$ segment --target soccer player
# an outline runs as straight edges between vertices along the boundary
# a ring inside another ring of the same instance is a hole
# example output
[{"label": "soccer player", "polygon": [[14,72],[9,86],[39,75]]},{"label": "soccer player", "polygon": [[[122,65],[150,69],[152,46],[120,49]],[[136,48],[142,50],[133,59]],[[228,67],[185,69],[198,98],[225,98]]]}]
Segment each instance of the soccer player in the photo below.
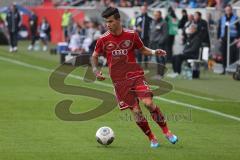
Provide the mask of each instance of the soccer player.
[{"label": "soccer player", "polygon": [[108,31],[101,36],[98,40],[96,44],[95,49],[92,56],[92,62],[93,70],[98,80],[105,80],[105,78],[101,71],[97,69],[98,63],[98,56],[102,54],[107,57],[107,61],[109,69],[110,76],[112,80],[114,87],[117,99],[119,104],[120,110],[130,109],[134,117],[137,124],[141,129],[148,137],[150,141],[150,146],[153,148],[159,147],[159,144],[155,136],[151,130],[148,123],[146,119],[143,115],[141,109],[139,105],[139,101],[142,101],[143,103],[150,112],[153,119],[160,127],[163,133],[169,141],[174,144],[178,141],[177,136],[171,133],[164,118],[164,116],[160,110],[153,102],[152,98],[153,94],[148,85],[145,79],[143,70],[136,62],[134,51],[135,49],[139,49],[142,54],[147,55],[155,55],[165,56],[166,52],[160,49],[152,50],[144,46],[141,40],[136,32],[132,30],[128,30],[123,28],[120,21],[120,15],[118,9],[112,7],[108,7],[104,12],[103,10],[102,16],[105,20]]}]

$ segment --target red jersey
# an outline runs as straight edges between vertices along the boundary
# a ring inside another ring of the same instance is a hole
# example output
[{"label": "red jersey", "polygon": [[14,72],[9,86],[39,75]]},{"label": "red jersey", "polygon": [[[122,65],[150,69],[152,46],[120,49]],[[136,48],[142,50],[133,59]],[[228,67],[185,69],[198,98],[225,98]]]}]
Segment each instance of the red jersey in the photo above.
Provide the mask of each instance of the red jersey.
[{"label": "red jersey", "polygon": [[102,53],[107,59],[108,66],[111,79],[115,82],[120,81],[139,76],[141,76],[144,74],[143,70],[136,62],[135,54],[134,50],[139,49],[143,47],[143,43],[136,32],[132,30],[123,29],[122,33],[121,34],[117,36],[112,34],[108,31],[101,36],[98,40],[95,47],[95,51],[98,55]]}]

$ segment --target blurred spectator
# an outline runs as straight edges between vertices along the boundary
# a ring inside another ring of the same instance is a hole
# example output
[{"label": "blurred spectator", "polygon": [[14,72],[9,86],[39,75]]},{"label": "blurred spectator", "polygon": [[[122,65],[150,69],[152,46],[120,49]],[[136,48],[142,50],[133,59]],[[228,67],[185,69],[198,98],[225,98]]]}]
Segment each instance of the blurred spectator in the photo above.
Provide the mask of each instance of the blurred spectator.
[{"label": "blurred spectator", "polygon": [[119,5],[119,7],[132,7],[132,6],[131,2],[130,2],[126,0],[120,0]]},{"label": "blurred spectator", "polygon": [[7,14],[6,21],[6,25],[8,29],[10,40],[10,47],[9,51],[11,52],[15,51],[14,52],[18,50],[17,46],[18,44],[18,32],[21,25],[21,16],[17,8],[16,4],[12,4],[10,7],[10,9]]},{"label": "blurred spectator", "polygon": [[[147,8],[148,9],[146,5],[145,6],[141,6],[141,15],[136,18],[136,30],[139,34],[139,35],[145,46],[149,46],[149,36],[150,26],[152,19],[148,16],[147,12]],[[140,63],[141,65],[142,61],[142,54],[138,52],[137,55],[137,59],[139,64]],[[148,62],[148,56],[144,56],[144,58],[145,68],[149,67],[147,66]]]},{"label": "blurred spectator", "polygon": [[[214,1],[216,0],[181,0],[178,6],[178,7],[183,8],[203,8],[207,6],[208,6],[208,2],[209,3],[209,7],[213,7],[214,5]],[[216,3],[215,4],[216,6]]]},{"label": "blurred spectator", "polygon": [[[210,7],[212,6],[208,6],[208,0],[196,0],[197,4],[197,7],[200,8]],[[216,1],[214,0],[209,0],[212,1]]]},{"label": "blurred spectator", "polygon": [[88,53],[93,50],[94,50],[95,45],[97,40],[101,35],[101,33],[98,27],[99,27],[99,24],[96,22],[89,22],[87,31],[87,35],[83,42],[82,47],[84,53]]},{"label": "blurred spectator", "polygon": [[31,43],[28,48],[28,50],[32,50],[34,47],[35,43],[37,39],[37,32],[38,18],[37,16],[33,11],[29,18],[29,23],[31,35]]},{"label": "blurred spectator", "polygon": [[181,0],[179,4],[179,7],[182,8],[187,8],[189,3],[189,1],[187,0]]},{"label": "blurred spectator", "polygon": [[91,5],[98,4],[99,1],[101,5],[107,7],[111,6],[114,7],[118,6],[123,7],[141,6],[145,4],[148,5],[152,4],[155,1],[153,0],[58,0],[58,2],[54,2],[54,5],[57,6],[61,5],[64,6],[83,6],[83,5],[87,6]]},{"label": "blurred spectator", "polygon": [[[167,22],[162,18],[162,14],[161,11],[154,11],[154,18],[151,24],[150,29],[150,47],[153,49],[160,49],[158,48],[165,50],[166,48],[166,42],[168,35],[168,29]],[[159,80],[163,77],[164,73],[165,57],[156,55],[157,67],[157,75],[152,78]]]},{"label": "blurred spectator", "polygon": [[194,13],[194,22],[197,26],[198,36],[200,37],[202,46],[206,46],[210,48],[210,39],[209,34],[207,21],[202,19],[202,17],[201,13],[197,11],[197,12]]},{"label": "blurred spectator", "polygon": [[217,3],[216,0],[208,0],[207,3],[208,8],[209,7],[213,7],[216,6]]},{"label": "blurred spectator", "polygon": [[[236,45],[239,50],[240,48],[240,40],[239,38]],[[238,56],[238,58],[239,58],[239,57]]]},{"label": "blurred spectator", "polygon": [[39,28],[40,39],[41,39],[43,46],[43,51],[47,51],[48,47],[48,42],[50,39],[50,35],[51,29],[50,25],[45,17],[43,17],[42,21]]},{"label": "blurred spectator", "polygon": [[220,0],[221,4],[222,2],[221,7],[225,8],[229,3],[229,2],[233,0]]},{"label": "blurred spectator", "polygon": [[194,15],[193,14],[189,14],[188,16],[188,20],[184,26],[185,29],[189,27],[190,25],[194,23]]},{"label": "blurred spectator", "polygon": [[115,6],[116,8],[116,5],[114,1],[112,0],[102,0],[99,2],[103,5],[102,6],[108,7],[112,6],[113,8]]},{"label": "blurred spectator", "polygon": [[185,33],[186,29],[194,23],[194,15],[193,14],[189,14],[188,16],[188,20],[184,26],[184,31]]},{"label": "blurred spectator", "polygon": [[185,42],[185,38],[184,35],[185,37],[184,33],[185,35],[184,30],[185,24],[187,23],[188,19],[188,15],[186,10],[184,9],[180,12],[182,13],[182,17],[179,22],[178,27],[178,28],[182,30],[182,44],[186,43]]},{"label": "blurred spectator", "polygon": [[[227,63],[227,49],[228,45],[227,41],[228,31],[228,27],[230,27],[230,44],[240,38],[240,26],[239,22],[236,22],[238,19],[237,15],[234,14],[232,10],[232,6],[231,5],[227,5],[225,8],[225,13],[221,18],[219,21],[218,30],[218,36],[219,40],[221,43],[221,50],[223,57],[223,66],[225,70]],[[231,48],[230,46],[230,63],[232,63],[236,61],[237,60],[237,56],[236,47],[234,44]],[[225,71],[224,72],[225,74]]]},{"label": "blurred spectator", "polygon": [[167,53],[167,61],[171,61],[173,53],[173,48],[175,37],[178,33],[178,24],[179,22],[175,13],[175,12],[172,7],[169,7],[168,9],[168,13],[166,17],[167,25],[168,23],[168,36],[167,51],[166,49]]},{"label": "blurred spectator", "polygon": [[212,15],[211,13],[207,13],[206,21],[207,21],[209,29],[213,27],[211,26],[213,26],[217,23],[213,20]]},{"label": "blurred spectator", "polygon": [[[212,15],[211,13],[207,13],[207,19],[206,20],[208,24],[209,32],[210,37],[213,37],[217,34],[215,34],[217,29],[216,28],[216,22],[213,20]],[[211,41],[211,38],[210,39]]]},{"label": "blurred spectator", "polygon": [[81,38],[79,33],[81,28],[77,28],[77,29],[73,35],[72,33],[69,44],[69,48],[71,52],[77,52],[81,50],[81,46],[82,42],[81,44]]},{"label": "blurred spectator", "polygon": [[189,27],[186,31],[187,37],[187,41],[184,47],[183,53],[178,55],[173,56],[172,64],[173,66],[173,72],[175,72],[170,74],[167,76],[174,78],[180,74],[181,72],[181,68],[182,62],[188,59],[197,59],[199,55],[199,50],[201,45],[201,41],[199,36],[198,35],[197,30],[197,26],[194,24],[193,24],[189,26]]},{"label": "blurred spectator", "polygon": [[184,8],[181,13],[182,13],[182,17],[180,21],[179,22],[178,27],[179,29],[183,29],[185,25],[188,20],[188,15],[186,10]]},{"label": "blurred spectator", "polygon": [[[157,0],[61,0],[58,2],[53,3],[57,6],[61,5],[64,6],[93,6],[99,4],[99,1],[101,5],[107,7],[111,6],[118,7],[116,6],[123,7],[130,7],[137,6],[150,5]],[[216,6],[219,1],[221,1],[222,4],[220,5],[225,6],[228,2],[229,4],[230,0],[169,0],[170,1],[168,2],[177,7],[184,8],[203,8],[209,6],[207,7],[212,7]],[[160,0],[163,1],[167,1],[165,0]],[[238,0],[234,0],[236,1]]]},{"label": "blurred spectator", "polygon": [[70,50],[73,52],[77,52],[82,53],[83,51],[82,47],[83,43],[87,36],[87,32],[86,25],[90,22],[85,21],[84,22],[78,23],[74,23],[71,31],[71,35],[69,45]]},{"label": "blurred spectator", "polygon": [[72,15],[69,11],[69,10],[66,9],[63,14],[62,17],[62,21],[61,25],[63,30],[64,37],[64,41],[67,41],[65,42],[69,41],[69,35],[70,37],[69,30],[69,26],[71,22]]},{"label": "blurred spectator", "polygon": [[198,6],[197,1],[195,0],[189,0],[189,6],[187,7],[192,8],[197,8]]},{"label": "blurred spectator", "polygon": [[135,12],[134,13],[134,17],[133,17],[129,20],[129,24],[128,28],[136,30],[134,29],[136,29],[135,26],[136,22],[136,18],[137,18],[139,13],[137,11]]},{"label": "blurred spectator", "polygon": [[101,35],[101,33],[98,22],[96,21],[92,21],[94,22],[91,22],[92,35],[91,36],[92,41],[89,47],[89,52],[92,53],[93,53],[96,43],[98,39]]},{"label": "blurred spectator", "polygon": [[84,40],[87,36],[86,22],[82,22],[84,23],[79,23],[78,26],[78,28],[80,28],[79,32],[80,38],[80,43],[82,44]]},{"label": "blurred spectator", "polygon": [[142,4],[141,0],[134,0],[133,5],[136,6],[141,6]]},{"label": "blurred spectator", "polygon": [[0,13],[0,29],[6,28],[5,27],[5,23],[2,15]]}]

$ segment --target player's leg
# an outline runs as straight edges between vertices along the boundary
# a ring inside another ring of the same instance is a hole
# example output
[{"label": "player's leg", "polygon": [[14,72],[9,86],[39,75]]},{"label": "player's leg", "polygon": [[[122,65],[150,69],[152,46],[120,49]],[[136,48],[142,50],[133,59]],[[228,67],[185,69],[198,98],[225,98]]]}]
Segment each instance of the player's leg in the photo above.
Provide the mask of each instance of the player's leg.
[{"label": "player's leg", "polygon": [[163,114],[160,110],[160,108],[155,105],[152,100],[152,97],[143,97],[145,98],[141,98],[141,100],[145,106],[149,111],[151,114],[152,118],[161,128],[163,133],[165,134],[169,131],[167,125],[165,118]]},{"label": "player's leg", "polygon": [[178,139],[177,140],[177,136],[176,136],[169,131],[165,118],[163,114],[160,110],[160,108],[153,103],[152,97],[143,97],[145,98],[141,98],[141,100],[149,111],[150,112],[153,119],[160,127],[168,140],[172,143],[174,144],[176,143]]},{"label": "player's leg", "polygon": [[128,81],[119,83],[114,83],[114,88],[116,96],[116,98],[119,104],[119,108],[122,110],[129,108],[131,111],[133,115],[134,119],[136,123],[143,132],[148,137],[151,142],[151,147],[155,148],[159,146],[155,137],[150,128],[148,123],[146,119],[142,113],[141,109],[139,106],[139,102],[137,98],[136,98],[137,96],[135,92],[131,90],[132,87],[134,83],[133,79],[132,81]]},{"label": "player's leg", "polygon": [[149,139],[151,142],[150,146],[153,148],[159,147],[159,142],[158,144],[157,140],[152,132],[150,128],[147,120],[144,116],[140,107],[139,106],[138,102],[135,106],[130,108],[131,111],[133,115],[134,119],[136,123],[139,127]]}]

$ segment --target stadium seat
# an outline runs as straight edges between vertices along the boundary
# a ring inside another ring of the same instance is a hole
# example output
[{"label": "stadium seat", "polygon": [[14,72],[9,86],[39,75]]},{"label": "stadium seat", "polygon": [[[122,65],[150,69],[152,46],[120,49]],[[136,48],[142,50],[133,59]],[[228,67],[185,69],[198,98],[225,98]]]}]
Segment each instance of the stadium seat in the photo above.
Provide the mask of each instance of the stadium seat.
[{"label": "stadium seat", "polygon": [[189,59],[188,58],[187,63],[189,63],[192,69],[192,74],[193,76],[191,77],[195,78],[199,78],[200,76],[200,67],[202,64],[206,64],[208,62],[209,54],[209,47],[204,47],[204,46],[200,48],[198,59]]}]

